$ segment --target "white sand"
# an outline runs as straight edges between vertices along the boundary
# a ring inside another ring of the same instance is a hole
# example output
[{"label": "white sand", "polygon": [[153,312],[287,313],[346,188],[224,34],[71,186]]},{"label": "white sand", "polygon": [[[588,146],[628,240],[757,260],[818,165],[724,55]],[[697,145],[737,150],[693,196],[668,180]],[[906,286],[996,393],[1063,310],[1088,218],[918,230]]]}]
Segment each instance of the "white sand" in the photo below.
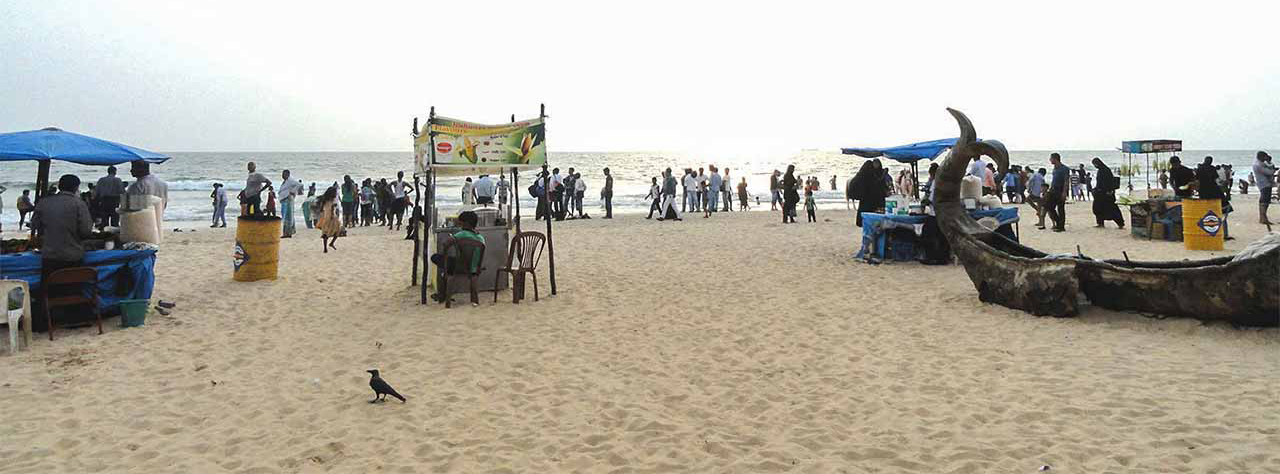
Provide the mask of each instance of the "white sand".
[{"label": "white sand", "polygon": [[[168,235],[158,262],[156,296],[179,304],[169,318],[152,312],[141,329],[62,330],[54,343],[38,334],[34,349],[0,361],[0,472],[922,472],[1032,472],[1046,463],[1055,472],[1280,472],[1280,332],[1177,319],[1158,320],[1086,306],[1078,319],[1043,318],[980,302],[960,266],[866,265],[851,259],[857,240],[848,212],[821,211],[819,224],[780,225],[775,213],[732,214],[661,224],[636,217],[559,224],[555,233],[559,297],[513,305],[505,291],[494,306],[486,293],[479,308],[419,306],[417,289],[408,286],[411,243],[378,228],[356,229],[326,256],[314,230],[284,243],[280,281],[245,284],[231,281],[231,232],[225,229]],[[1093,257],[1118,257],[1123,249],[1134,259],[1207,258],[1212,253],[1184,251],[1179,243],[1136,241],[1126,231],[1093,229],[1087,204],[1072,204],[1069,233],[1057,234],[1022,225],[1023,242],[1048,252],[1074,252],[1076,244]],[[1262,234],[1253,204],[1242,198],[1232,222],[1234,252]],[[370,405],[366,369],[378,368],[410,401]]]}]

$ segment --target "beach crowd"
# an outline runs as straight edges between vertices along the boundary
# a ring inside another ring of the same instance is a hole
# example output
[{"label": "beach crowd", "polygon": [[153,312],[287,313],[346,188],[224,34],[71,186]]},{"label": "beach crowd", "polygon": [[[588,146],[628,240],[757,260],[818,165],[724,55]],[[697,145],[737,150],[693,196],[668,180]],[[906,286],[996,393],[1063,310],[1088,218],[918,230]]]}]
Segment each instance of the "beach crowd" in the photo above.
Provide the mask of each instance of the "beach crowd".
[{"label": "beach crowd", "polygon": [[[349,175],[319,190],[315,182],[306,185],[287,170],[281,170],[279,184],[266,177],[250,161],[243,189],[237,196],[241,216],[265,216],[282,218],[282,239],[296,235],[295,208],[300,207],[304,226],[321,229],[326,251],[351,227],[385,226],[390,230],[400,230],[409,211],[409,222],[421,216],[421,209],[410,204],[410,194],[418,193],[400,171],[392,179],[367,177],[358,182]],[[1036,212],[1036,228],[1065,231],[1067,202],[1091,202],[1097,227],[1113,221],[1122,230],[1126,223],[1115,197],[1121,186],[1120,176],[1098,157],[1091,159],[1092,171],[1083,162],[1069,168],[1058,153],[1050,153],[1047,167],[1012,165],[1005,174],[998,174],[995,164],[978,157],[968,165],[966,176],[980,181],[983,196],[993,196],[1005,203],[1026,203]],[[678,222],[690,213],[707,218],[722,212],[746,211],[761,205],[760,198],[749,191],[746,177],[736,177],[729,168],[708,164],[699,168],[665,169],[651,179],[645,199],[649,204],[646,219]],[[1247,195],[1251,187],[1259,191],[1260,223],[1270,223],[1267,213],[1277,181],[1276,167],[1267,153],[1259,151],[1248,177],[1233,184],[1231,165],[1215,165],[1208,155],[1194,169],[1184,166],[1178,155],[1159,167],[1157,182],[1160,189],[1170,189],[1179,198],[1222,199],[1224,218],[1232,212],[1232,188]],[[862,226],[861,212],[885,212],[886,200],[893,196],[917,196],[925,208],[931,205],[938,163],[929,165],[927,180],[922,184],[905,168],[895,175],[878,159],[866,160],[845,184],[846,203],[857,206],[856,225]],[[536,200],[535,219],[591,219],[588,181],[579,170],[544,169],[526,190]],[[119,178],[115,166],[77,195],[86,205],[93,227],[119,226],[121,200],[132,188],[146,187],[167,203],[167,186],[150,172],[148,162],[132,162],[130,172],[138,181],[132,184]],[[819,176],[798,176],[792,164],[785,171],[773,170],[769,177],[769,210],[781,211],[782,223],[795,223],[802,206],[808,222],[817,222],[815,194],[823,187]],[[506,206],[516,198],[512,180],[503,172],[496,177],[488,174],[465,178],[461,191],[463,206]],[[613,219],[614,176],[607,167],[601,170],[598,204],[605,219]],[[212,227],[226,227],[226,211],[229,201],[224,185],[216,182],[210,196],[213,209]],[[38,207],[29,189],[16,198],[20,227],[31,227],[28,218]],[[839,182],[834,174],[828,180],[830,190],[837,191]],[[56,185],[47,194],[59,194]],[[6,190],[0,186],[0,199]]]}]

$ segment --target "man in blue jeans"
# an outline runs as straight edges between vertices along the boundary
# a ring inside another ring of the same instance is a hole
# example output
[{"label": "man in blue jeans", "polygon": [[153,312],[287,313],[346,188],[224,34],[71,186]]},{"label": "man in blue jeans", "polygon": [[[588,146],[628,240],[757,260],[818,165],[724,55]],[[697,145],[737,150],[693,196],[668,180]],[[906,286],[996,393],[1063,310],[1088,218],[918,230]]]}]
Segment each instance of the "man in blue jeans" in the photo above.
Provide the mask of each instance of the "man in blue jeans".
[{"label": "man in blue jeans", "polygon": [[718,170],[714,165],[710,165],[709,168],[711,172],[709,180],[709,185],[706,192],[706,204],[704,210],[704,217],[709,217],[712,212],[718,212],[718,203],[720,194],[720,190],[723,185],[723,182]]},{"label": "man in blue jeans", "polygon": [[1052,181],[1044,200],[1047,213],[1053,222],[1053,232],[1065,232],[1065,203],[1070,177],[1070,169],[1061,163],[1060,155],[1055,152],[1050,155],[1050,162],[1054,167],[1052,173]]}]

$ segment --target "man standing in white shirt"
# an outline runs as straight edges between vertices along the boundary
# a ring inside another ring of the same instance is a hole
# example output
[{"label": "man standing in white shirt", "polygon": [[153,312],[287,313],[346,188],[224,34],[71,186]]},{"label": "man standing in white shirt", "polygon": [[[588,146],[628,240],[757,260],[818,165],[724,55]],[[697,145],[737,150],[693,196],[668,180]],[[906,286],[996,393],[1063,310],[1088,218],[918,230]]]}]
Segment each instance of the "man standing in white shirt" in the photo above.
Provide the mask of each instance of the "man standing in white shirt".
[{"label": "man standing in white shirt", "polygon": [[151,164],[143,160],[136,160],[131,163],[131,175],[136,178],[135,182],[130,185],[126,191],[126,195],[151,195],[160,198],[162,202],[161,209],[161,216],[157,216],[162,218],[164,210],[167,206],[167,184],[163,181],[150,173],[149,166]]},{"label": "man standing in white shirt", "polygon": [[486,206],[494,203],[494,199],[497,192],[497,185],[488,174],[484,174],[478,178],[473,187],[476,199],[476,204]]},{"label": "man standing in white shirt", "polygon": [[296,234],[296,229],[293,214],[293,209],[294,197],[302,194],[303,185],[299,180],[291,178],[290,171],[286,169],[282,173],[282,182],[279,189],[278,197],[281,211],[282,225],[282,238],[290,238]]},{"label": "man standing in white shirt", "polygon": [[551,216],[556,216],[558,220],[562,219],[564,211],[562,207],[563,197],[563,178],[561,177],[559,168],[553,168],[550,183],[550,189],[545,190],[549,205],[551,206],[550,213]]},{"label": "man standing in white shirt", "polygon": [[685,212],[697,212],[698,192],[698,179],[692,169],[686,169],[686,174],[683,180],[684,191],[687,203],[687,208],[681,209]]},{"label": "man standing in white shirt", "polygon": [[972,161],[967,170],[967,176],[973,176],[979,178],[979,180],[984,180],[986,172],[985,166],[980,156],[975,156]]},{"label": "man standing in white shirt", "polygon": [[[407,192],[409,188],[409,184],[404,179],[404,172],[400,171],[397,175],[397,179],[391,184],[393,199],[391,210],[395,217],[394,226],[394,230],[400,230],[404,212],[408,204],[408,199]],[[389,216],[387,220],[389,230],[393,229],[392,220]]]},{"label": "man standing in white shirt", "polygon": [[574,184],[575,188],[572,201],[575,209],[577,210],[578,218],[582,218],[586,217],[583,211],[583,200],[585,196],[586,186],[584,181],[582,178],[580,173],[574,173]]}]

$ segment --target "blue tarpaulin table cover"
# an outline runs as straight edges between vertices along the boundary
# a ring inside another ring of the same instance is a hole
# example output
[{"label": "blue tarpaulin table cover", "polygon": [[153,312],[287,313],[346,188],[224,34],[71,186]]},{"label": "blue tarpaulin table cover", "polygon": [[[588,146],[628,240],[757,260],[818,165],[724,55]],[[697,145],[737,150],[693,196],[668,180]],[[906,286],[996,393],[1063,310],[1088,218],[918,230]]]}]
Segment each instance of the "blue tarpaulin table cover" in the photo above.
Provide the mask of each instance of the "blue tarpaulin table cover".
[{"label": "blue tarpaulin table cover", "polygon": [[[154,266],[156,258],[156,250],[104,250],[85,252],[84,266],[96,268],[98,275],[99,309],[105,315],[118,313],[118,301],[125,299],[151,299],[154,283]],[[19,279],[27,282],[33,294],[32,302],[36,304],[34,295],[40,294],[41,258],[39,254],[30,252],[0,255],[0,279]]]},{"label": "blue tarpaulin table cover", "polygon": [[[861,259],[866,257],[868,249],[875,255],[885,259],[889,235],[887,231],[889,227],[911,227],[924,223],[929,216],[919,215],[906,215],[871,213],[865,212],[861,214],[863,221],[861,242],[859,250],[855,257]],[[1004,231],[1005,235],[1016,241],[1018,237],[1005,227],[1018,221],[1018,208],[1013,207],[986,210],[970,211],[970,215],[975,219],[980,219],[986,217],[994,217],[998,222],[998,232]]]}]

